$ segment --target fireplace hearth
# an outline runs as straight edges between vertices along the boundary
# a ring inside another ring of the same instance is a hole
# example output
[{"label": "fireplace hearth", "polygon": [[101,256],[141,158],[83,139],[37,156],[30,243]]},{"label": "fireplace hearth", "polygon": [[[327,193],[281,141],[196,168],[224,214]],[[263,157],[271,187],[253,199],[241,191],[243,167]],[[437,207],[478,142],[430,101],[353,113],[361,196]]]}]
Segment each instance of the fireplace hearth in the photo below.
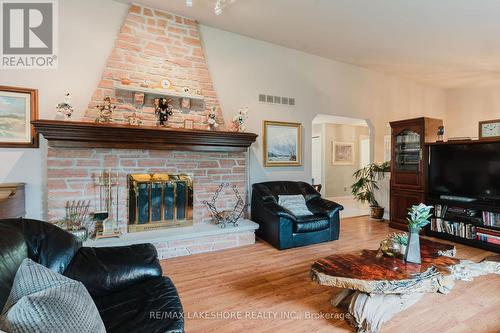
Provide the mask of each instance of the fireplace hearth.
[{"label": "fireplace hearth", "polygon": [[193,179],[191,175],[185,174],[130,174],[128,178],[129,204],[129,213],[128,232],[136,232],[178,227],[189,226],[193,224]]}]

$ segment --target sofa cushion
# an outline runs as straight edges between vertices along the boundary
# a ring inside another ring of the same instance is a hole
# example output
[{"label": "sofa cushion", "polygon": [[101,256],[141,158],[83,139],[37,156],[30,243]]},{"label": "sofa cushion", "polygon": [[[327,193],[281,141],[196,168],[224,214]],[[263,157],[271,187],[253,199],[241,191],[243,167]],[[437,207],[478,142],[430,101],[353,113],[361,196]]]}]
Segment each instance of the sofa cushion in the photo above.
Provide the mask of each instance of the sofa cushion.
[{"label": "sofa cushion", "polygon": [[24,332],[79,332],[83,333],[106,332],[104,325],[99,315],[98,311],[89,294],[82,283],[72,280],[45,267],[36,263],[30,259],[25,259],[20,266],[15,277],[11,292],[0,317],[0,326],[6,331],[11,333]]},{"label": "sofa cushion", "polygon": [[329,220],[323,216],[312,215],[314,216],[302,216],[297,218],[293,223],[293,233],[304,233],[323,230],[329,228],[330,224]]},{"label": "sofa cushion", "polygon": [[105,325],[108,333],[120,333],[124,332],[131,333],[137,332],[160,333],[179,333],[183,332],[183,313],[182,306],[175,287],[171,280],[167,277],[160,276],[148,279],[130,286],[125,290],[117,292],[104,296],[94,297],[94,301],[98,308]]},{"label": "sofa cushion", "polygon": [[278,204],[291,212],[296,217],[313,215],[308,209],[304,197],[300,194],[298,195],[279,195]]}]

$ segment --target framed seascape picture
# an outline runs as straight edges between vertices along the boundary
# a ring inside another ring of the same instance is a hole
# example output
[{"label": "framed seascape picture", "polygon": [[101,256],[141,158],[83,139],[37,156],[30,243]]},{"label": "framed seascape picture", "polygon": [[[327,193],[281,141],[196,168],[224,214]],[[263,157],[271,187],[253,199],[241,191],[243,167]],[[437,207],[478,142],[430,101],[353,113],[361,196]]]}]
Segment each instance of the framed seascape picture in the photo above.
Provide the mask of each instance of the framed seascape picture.
[{"label": "framed seascape picture", "polygon": [[38,138],[30,122],[38,118],[38,91],[35,89],[22,88],[5,86],[0,86],[0,147],[7,147],[38,148]]},{"label": "framed seascape picture", "polygon": [[354,143],[350,142],[340,142],[332,141],[332,165],[354,165]]},{"label": "framed seascape picture", "polygon": [[264,166],[268,167],[299,166],[303,165],[301,157],[302,151],[302,125],[299,123],[295,123],[271,121],[264,121],[263,127],[263,136]]}]

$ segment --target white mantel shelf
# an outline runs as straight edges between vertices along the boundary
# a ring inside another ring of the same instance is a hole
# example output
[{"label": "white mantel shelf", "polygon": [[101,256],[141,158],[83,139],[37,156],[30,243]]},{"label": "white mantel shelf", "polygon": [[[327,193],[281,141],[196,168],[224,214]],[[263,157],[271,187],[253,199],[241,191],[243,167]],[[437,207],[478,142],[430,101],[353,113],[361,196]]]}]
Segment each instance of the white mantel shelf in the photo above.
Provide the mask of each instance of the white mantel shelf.
[{"label": "white mantel shelf", "polygon": [[252,221],[245,219],[241,219],[237,227],[234,227],[229,225],[225,228],[221,228],[217,225],[204,223],[188,227],[184,227],[169,229],[162,229],[158,230],[132,233],[127,233],[118,238],[111,238],[95,240],[88,240],[83,243],[84,246],[89,247],[97,247],[122,246],[145,243],[149,243],[164,242],[172,240],[180,240],[197,238],[211,236],[217,236],[227,234],[249,231],[254,231],[259,228],[258,224]]}]

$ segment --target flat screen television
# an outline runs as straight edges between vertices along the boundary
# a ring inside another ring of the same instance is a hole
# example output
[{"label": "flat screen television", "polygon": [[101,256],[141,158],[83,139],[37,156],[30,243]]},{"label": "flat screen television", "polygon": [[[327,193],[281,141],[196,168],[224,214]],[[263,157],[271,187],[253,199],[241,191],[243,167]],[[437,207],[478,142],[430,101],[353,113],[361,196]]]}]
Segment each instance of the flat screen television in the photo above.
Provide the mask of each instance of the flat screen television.
[{"label": "flat screen television", "polygon": [[440,145],[430,146],[430,152],[428,182],[428,192],[430,196],[437,197],[441,195],[447,195],[471,198],[483,201],[491,201],[500,202],[500,143],[476,143],[472,144],[462,144]]}]

